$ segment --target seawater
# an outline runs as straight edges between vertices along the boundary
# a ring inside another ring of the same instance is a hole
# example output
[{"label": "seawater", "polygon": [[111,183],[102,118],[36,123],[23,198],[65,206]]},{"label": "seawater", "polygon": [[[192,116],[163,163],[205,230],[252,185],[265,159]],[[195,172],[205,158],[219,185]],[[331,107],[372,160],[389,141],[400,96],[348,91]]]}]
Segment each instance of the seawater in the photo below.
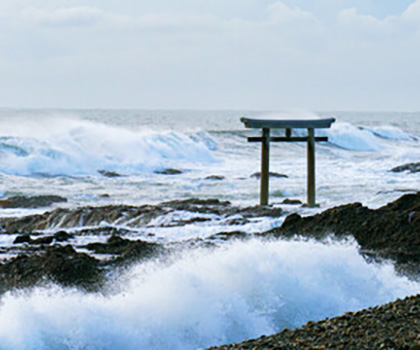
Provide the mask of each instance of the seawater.
[{"label": "seawater", "polygon": [[[383,303],[419,292],[419,284],[396,274],[391,264],[367,263],[359,254],[355,242],[269,241],[255,240],[227,243],[215,249],[192,249],[173,254],[164,261],[152,261],[135,266],[121,275],[111,277],[104,294],[86,294],[76,290],[51,286],[3,295],[0,302],[0,349],[190,349],[237,341],[300,326],[309,320],[316,320]],[[54,194],[68,198],[67,207],[90,205],[126,204],[137,205],[191,197],[218,198],[242,206],[258,204],[259,182],[249,176],[260,169],[260,145],[247,143],[246,137],[259,132],[245,129],[239,120],[241,116],[269,115],[273,112],[242,111],[55,110],[29,110],[1,109],[0,114],[0,196]],[[337,118],[332,128],[317,133],[329,136],[330,142],[316,144],[317,200],[322,209],[304,209],[294,206],[284,208],[287,212],[298,211],[305,216],[335,205],[357,201],[372,207],[378,207],[406,193],[418,191],[419,174],[389,172],[393,167],[420,159],[420,113],[324,112],[319,115]],[[306,200],[306,144],[282,144],[272,144],[270,169],[289,176],[270,180],[270,202],[279,205],[285,197]],[[153,228],[156,240],[181,241],[196,237],[204,238],[214,233],[238,229],[234,226],[202,222],[180,227]],[[247,232],[261,232],[280,225],[285,217],[254,220],[241,229]],[[20,216],[44,210],[2,209],[0,216]],[[167,168],[179,169],[183,174],[171,176],[154,173]],[[97,170],[117,171],[122,177],[105,178]],[[133,239],[147,237],[148,228],[140,228]],[[13,237],[0,235],[2,245],[12,244]],[[223,175],[223,180],[206,180],[209,175]],[[291,115],[302,111],[282,111],[279,115]],[[157,221],[172,221],[173,217],[161,216]],[[175,212],[182,219],[192,214]]]},{"label": "seawater", "polygon": [[[194,196],[205,198],[213,197],[229,200],[236,204],[251,205],[258,202],[259,183],[249,175],[260,170],[260,144],[247,143],[246,136],[255,135],[258,131],[246,130],[238,119],[245,115],[263,115],[269,112],[229,111],[188,111],[30,110],[0,110],[0,194],[4,197],[20,194],[33,194],[54,193],[68,198],[70,205],[123,203],[132,204],[156,203],[168,198],[177,199]],[[402,191],[416,190],[418,175],[389,173],[392,167],[419,160],[420,114],[410,113],[331,113],[320,114],[338,119],[331,129],[318,131],[319,135],[329,135],[330,143],[317,143],[317,200],[324,207],[358,200],[372,206],[381,205],[400,195]],[[288,175],[288,179],[272,179],[270,187],[271,203],[281,202],[286,196],[306,200],[306,144],[272,144],[270,170]],[[172,167],[184,172],[178,176],[158,175],[154,172]],[[113,179],[103,178],[97,170],[115,171],[125,176]],[[208,181],[206,176],[219,175],[226,177],[223,181]],[[296,112],[279,112],[285,116]],[[103,198],[102,194],[108,194],[110,198]]]}]

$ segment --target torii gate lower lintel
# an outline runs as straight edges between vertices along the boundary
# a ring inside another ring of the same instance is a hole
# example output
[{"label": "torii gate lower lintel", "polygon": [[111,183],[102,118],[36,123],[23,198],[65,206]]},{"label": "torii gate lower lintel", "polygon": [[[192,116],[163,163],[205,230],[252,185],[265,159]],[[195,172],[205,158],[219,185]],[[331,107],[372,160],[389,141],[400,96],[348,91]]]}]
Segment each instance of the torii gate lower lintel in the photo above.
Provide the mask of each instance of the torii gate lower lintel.
[{"label": "torii gate lower lintel", "polygon": [[[241,120],[247,128],[257,128],[262,129],[262,133],[261,137],[248,137],[248,142],[262,142],[261,171],[260,205],[268,205],[269,189],[269,158],[270,142],[307,142],[307,205],[310,207],[315,207],[316,203],[315,199],[316,195],[315,186],[315,142],[320,141],[328,141],[328,137],[315,137],[315,129],[320,128],[330,128],[331,124],[335,122],[335,118],[327,118],[323,119],[319,118],[291,119],[256,119],[243,117]],[[285,137],[270,137],[270,131],[272,128],[279,129],[285,129]],[[307,137],[292,137],[292,129],[307,129]]]}]

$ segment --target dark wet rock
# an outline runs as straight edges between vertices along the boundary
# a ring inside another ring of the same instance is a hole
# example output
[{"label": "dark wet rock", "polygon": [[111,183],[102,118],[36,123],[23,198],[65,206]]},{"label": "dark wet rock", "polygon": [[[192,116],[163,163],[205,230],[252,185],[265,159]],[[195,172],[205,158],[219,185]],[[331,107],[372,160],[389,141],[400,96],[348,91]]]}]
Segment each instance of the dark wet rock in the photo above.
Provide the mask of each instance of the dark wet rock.
[{"label": "dark wet rock", "polygon": [[54,237],[55,241],[60,242],[65,242],[75,237],[74,236],[73,234],[70,234],[64,231],[59,231],[55,233],[53,237]]},{"label": "dark wet rock", "polygon": [[212,176],[208,176],[204,179],[207,180],[211,180],[220,181],[225,179],[225,177],[220,175],[210,175]]},{"label": "dark wet rock", "polygon": [[220,240],[224,240],[226,241],[232,239],[243,239],[251,237],[252,236],[246,233],[247,232],[239,231],[234,231],[230,232],[221,232],[208,237],[208,239],[215,240],[213,239]]},{"label": "dark wet rock", "polygon": [[248,207],[238,210],[238,213],[247,218],[268,217],[272,217],[274,218],[279,217],[285,214],[283,210],[279,207],[260,206],[256,206],[254,207]]},{"label": "dark wet rock", "polygon": [[91,243],[85,246],[87,249],[97,254],[108,254],[117,256],[113,262],[116,263],[129,263],[154,257],[158,254],[163,252],[163,247],[156,243],[147,242],[140,240],[135,240],[123,239],[122,237],[113,235],[108,239],[106,243]]},{"label": "dark wet rock", "polygon": [[29,197],[23,196],[14,196],[6,199],[0,200],[0,208],[35,208],[51,206],[53,203],[67,202],[67,199],[59,196],[53,195],[40,195],[38,196],[33,196]]},{"label": "dark wet rock", "polygon": [[[190,198],[190,199],[165,202],[158,205],[144,205],[139,207],[120,205],[113,205],[97,207],[84,207],[73,209],[59,208],[48,213],[17,218],[0,218],[0,224],[4,231],[10,233],[29,233],[34,234],[38,231],[52,228],[61,229],[89,226],[94,228],[78,230],[80,235],[96,233],[104,229],[104,234],[121,234],[127,229],[147,226],[153,219],[174,211],[185,211],[204,214],[214,214],[226,218],[239,214],[246,218],[252,218],[264,216],[273,217],[278,217],[284,214],[281,208],[276,208],[265,206],[259,206],[243,208],[232,206],[230,202],[217,199],[206,199]],[[191,219],[175,221],[167,225],[180,226],[195,222],[206,221],[212,218],[199,217]],[[113,226],[103,226],[104,222]]]},{"label": "dark wet rock", "polygon": [[174,220],[170,222],[164,223],[154,226],[148,226],[151,227],[171,227],[184,226],[196,223],[205,222],[211,221],[212,219],[211,218],[203,217],[194,217],[194,218],[182,220]]},{"label": "dark wet rock", "polygon": [[409,163],[399,166],[396,167],[390,170],[393,172],[403,172],[408,171],[412,173],[415,173],[420,172],[420,162],[416,162],[418,163]]},{"label": "dark wet rock", "polygon": [[156,174],[169,175],[175,175],[182,174],[182,171],[180,170],[171,168],[167,168],[167,169],[155,171]]},{"label": "dark wet rock", "polygon": [[99,259],[84,253],[79,253],[70,245],[63,246],[59,245],[50,245],[57,241],[70,238],[74,236],[62,231],[50,236],[40,237],[34,240],[28,235],[20,235],[21,243],[29,243],[22,246],[9,248],[3,252],[19,254],[15,257],[0,263],[0,294],[15,288],[25,288],[39,285],[50,281],[63,286],[79,287],[88,291],[98,291],[106,281],[106,273],[118,267],[124,267],[130,264],[159,256],[167,251],[162,245],[138,240],[130,240],[114,235],[109,237],[106,243],[92,243],[80,248],[85,248],[98,255],[112,255],[113,257],[104,256]]},{"label": "dark wet rock", "polygon": [[54,237],[52,236],[44,236],[46,237],[41,237],[31,241],[31,244],[40,245],[48,245],[54,242]]},{"label": "dark wet rock", "polygon": [[196,223],[203,222],[211,221],[212,220],[211,218],[203,217],[197,217],[186,220],[183,220],[175,221],[176,226],[184,226],[184,225]]},{"label": "dark wet rock", "polygon": [[221,201],[218,199],[213,198],[209,199],[191,198],[183,200],[176,200],[165,202],[164,201],[161,205],[165,206],[169,206],[172,208],[178,209],[187,208],[193,206],[227,206],[231,204],[229,201]]},{"label": "dark wet rock", "polygon": [[119,236],[114,235],[109,238],[108,239],[106,243],[90,243],[84,247],[98,254],[120,254],[124,248],[125,249],[130,243],[131,245],[131,241],[124,239]]},{"label": "dark wet rock", "polygon": [[288,216],[281,227],[273,229],[267,233],[277,236],[290,237],[296,235],[321,239],[332,234],[338,237],[353,236],[364,251],[372,251],[384,258],[391,258],[400,264],[411,263],[420,263],[420,193],[407,194],[395,201],[375,210],[363,206],[359,203],[349,204],[329,209],[319,214],[308,217],[302,217],[296,213]]},{"label": "dark wet rock", "polygon": [[103,198],[110,198],[111,196],[109,194],[105,193],[103,194],[102,194],[98,197]]},{"label": "dark wet rock", "polygon": [[24,234],[17,236],[13,243],[15,244],[24,243],[29,243],[35,245],[48,245],[54,242],[63,242],[68,240],[72,236],[62,231],[61,231],[51,236],[46,236],[34,239],[33,240],[29,234]]},{"label": "dark wet rock", "polygon": [[[272,178],[288,178],[288,176],[287,175],[274,172],[269,172],[269,177]],[[261,172],[256,172],[249,177],[254,178],[260,179],[261,177]]]},{"label": "dark wet rock", "polygon": [[143,241],[133,241],[135,243],[127,245],[123,251],[111,262],[119,265],[125,265],[140,261],[147,259],[153,258],[158,256],[164,252],[164,249],[159,245],[155,243],[151,243]]},{"label": "dark wet rock", "polygon": [[297,199],[291,199],[287,198],[283,200],[282,204],[293,205],[299,205],[303,203],[299,200]]},{"label": "dark wet rock", "polygon": [[43,215],[31,215],[26,217],[14,218],[0,218],[1,226],[3,231],[9,233],[25,233],[30,232],[34,230],[34,226],[42,219]]},{"label": "dark wet rock", "polygon": [[80,236],[104,236],[123,235],[130,234],[132,231],[124,227],[117,227],[107,226],[105,227],[98,227],[86,228],[80,229],[75,232],[75,235]]},{"label": "dark wet rock", "polygon": [[165,202],[160,205],[178,210],[188,211],[198,213],[214,214],[227,217],[239,214],[246,218],[265,217],[278,217],[285,213],[279,208],[275,208],[267,206],[263,206],[247,207],[243,208],[232,206],[229,201],[221,201],[218,199],[206,199],[190,198],[190,199]]},{"label": "dark wet rock", "polygon": [[99,285],[103,277],[103,272],[97,260],[83,253],[78,253],[69,245],[65,246],[52,246],[38,254],[26,255],[22,254],[14,258],[7,261],[0,265],[0,292],[14,288],[21,288],[34,286],[47,281],[56,282],[63,286],[76,286],[88,290],[92,290]]},{"label": "dark wet rock", "polygon": [[228,218],[222,221],[222,224],[225,225],[233,226],[238,225],[244,225],[250,223],[250,220],[247,219],[241,216],[242,217],[234,217]]},{"label": "dark wet rock", "polygon": [[18,236],[17,236],[14,241],[13,244],[31,243],[31,238],[29,234],[23,234]]},{"label": "dark wet rock", "polygon": [[316,322],[311,321],[300,328],[293,330],[285,329],[281,332],[270,336],[263,336],[257,339],[248,340],[241,343],[209,348],[224,350],[246,350],[275,349],[284,350],[288,349],[299,350],[327,350],[331,349],[362,350],[382,349],[387,350],[409,350],[420,349],[419,333],[415,331],[420,317],[420,296],[417,295],[383,305],[356,312],[348,312],[341,316]]},{"label": "dark wet rock", "polygon": [[122,223],[131,222],[127,225],[136,226],[140,226],[145,225],[154,218],[163,214],[164,210],[155,206],[146,206],[136,207],[120,205],[116,206],[91,207],[86,207],[71,209],[60,208],[40,215],[33,215],[20,218],[4,218],[0,219],[0,223],[5,230],[10,233],[24,233],[47,229],[52,227],[61,228],[70,228],[84,226],[98,226],[104,222],[113,223]]},{"label": "dark wet rock", "polygon": [[209,199],[189,198],[191,199],[169,201],[167,202],[161,203],[161,206],[175,210],[188,211],[197,213],[201,213],[221,215],[222,213],[227,211],[231,207],[231,203],[227,201],[221,201],[218,199]]},{"label": "dark wet rock", "polygon": [[103,176],[111,178],[117,177],[121,177],[122,175],[118,173],[113,171],[106,170],[100,169],[102,170],[98,170],[98,173],[102,175]]}]

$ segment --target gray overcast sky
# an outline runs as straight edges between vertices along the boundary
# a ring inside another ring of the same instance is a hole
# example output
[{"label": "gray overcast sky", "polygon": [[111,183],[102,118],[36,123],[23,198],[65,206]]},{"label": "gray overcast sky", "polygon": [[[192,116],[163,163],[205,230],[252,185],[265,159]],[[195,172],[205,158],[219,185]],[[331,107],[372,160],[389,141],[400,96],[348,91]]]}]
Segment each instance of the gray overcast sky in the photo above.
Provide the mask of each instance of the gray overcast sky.
[{"label": "gray overcast sky", "polygon": [[420,0],[272,0],[133,0],[0,0],[0,107],[124,108],[269,109],[301,108],[315,110],[389,110],[420,111]]}]

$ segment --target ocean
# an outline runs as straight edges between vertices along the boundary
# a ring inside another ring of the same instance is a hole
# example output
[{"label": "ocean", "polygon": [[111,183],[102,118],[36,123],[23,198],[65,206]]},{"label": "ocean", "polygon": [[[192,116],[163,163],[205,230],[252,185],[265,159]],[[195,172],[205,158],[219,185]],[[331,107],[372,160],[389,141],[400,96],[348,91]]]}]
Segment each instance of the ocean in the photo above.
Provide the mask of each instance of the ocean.
[{"label": "ocean", "polygon": [[[306,201],[306,145],[302,143],[272,143],[270,170],[288,176],[270,179],[270,204],[284,209],[285,214],[279,217],[258,217],[241,225],[240,230],[249,234],[263,232],[281,225],[288,213],[311,215],[341,204],[359,202],[371,208],[377,208],[405,194],[419,191],[419,173],[391,172],[394,167],[420,160],[420,113],[391,112],[223,111],[96,110],[0,109],[0,197],[47,195],[59,195],[68,200],[46,208],[25,209],[21,208],[0,209],[1,218],[39,214],[58,207],[73,208],[92,206],[128,205],[137,206],[195,197],[204,199],[215,198],[243,207],[258,205],[259,199],[259,180],[250,175],[260,171],[261,144],[247,143],[247,136],[258,136],[258,131],[246,129],[240,121],[243,116],[272,116],[317,115],[337,119],[331,129],[317,131],[317,135],[329,137],[329,143],[316,143],[316,180],[318,209],[282,204],[285,198]],[[252,237],[250,240],[226,242],[214,249],[201,247],[181,250],[167,258],[139,263],[110,278],[106,293],[89,293],[52,284],[23,291],[6,293],[0,297],[0,349],[194,349],[235,342],[300,326],[310,320],[317,320],[376,305],[419,292],[420,284],[396,273],[392,264],[369,262],[361,256],[355,241],[267,240]],[[239,226],[214,214],[193,213],[180,210],[159,216],[146,226],[131,227],[124,237],[171,245],[199,238],[203,239],[221,232],[237,231]],[[74,245],[106,241],[106,236],[82,236],[74,238]],[[0,247],[10,247],[17,235],[0,234]],[[103,222],[102,226],[127,227],[127,223]],[[60,230],[60,224],[45,229],[45,235]],[[160,173],[166,169],[178,169],[180,174],[168,175]],[[104,176],[104,171],[121,175],[112,177]],[[183,220],[191,220],[185,225],[173,224]],[[85,223],[81,223],[74,231],[82,229]],[[11,258],[7,253],[0,259]],[[299,136],[304,131],[294,130]]]}]

